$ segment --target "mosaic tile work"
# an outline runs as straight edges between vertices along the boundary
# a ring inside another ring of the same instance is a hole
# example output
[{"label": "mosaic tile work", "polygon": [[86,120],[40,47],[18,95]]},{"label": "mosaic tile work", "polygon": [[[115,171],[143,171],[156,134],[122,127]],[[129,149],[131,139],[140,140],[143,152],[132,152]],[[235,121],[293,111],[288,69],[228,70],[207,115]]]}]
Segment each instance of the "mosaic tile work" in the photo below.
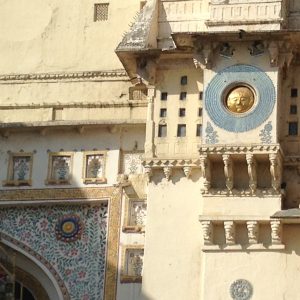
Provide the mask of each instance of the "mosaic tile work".
[{"label": "mosaic tile work", "polygon": [[30,165],[31,157],[29,156],[17,156],[13,157],[13,174],[11,179],[14,180],[29,180],[30,178]]},{"label": "mosaic tile work", "polygon": [[[275,88],[272,81],[266,73],[256,67],[248,65],[235,65],[224,69],[215,76],[208,85],[205,94],[205,108],[212,121],[219,127],[231,132],[245,132],[258,127],[260,125],[271,115],[276,101],[276,95]],[[223,103],[223,97],[227,89],[234,84],[244,84],[253,87],[255,91],[257,99],[256,103],[250,112],[240,115],[236,115],[227,110]]]},{"label": "mosaic tile work", "polygon": [[273,129],[271,121],[269,121],[260,132],[259,137],[260,135],[260,139],[262,143],[270,144],[272,141],[272,137],[271,132],[272,134],[272,127]]},{"label": "mosaic tile work", "polygon": [[206,136],[205,143],[208,144],[214,144],[218,143],[219,139],[218,141],[218,136],[217,131],[215,131],[210,122],[207,122],[207,125],[205,130]]},{"label": "mosaic tile work", "polygon": [[[107,204],[91,207],[81,205],[75,206],[69,206],[18,208],[3,208],[0,212],[0,228],[2,232],[25,244],[47,260],[54,267],[65,283],[72,299],[99,300],[103,299],[105,271],[106,239],[107,239]],[[80,239],[70,243],[57,240],[56,236],[55,227],[57,223],[64,215],[75,215],[79,216],[83,224],[83,231]]]}]

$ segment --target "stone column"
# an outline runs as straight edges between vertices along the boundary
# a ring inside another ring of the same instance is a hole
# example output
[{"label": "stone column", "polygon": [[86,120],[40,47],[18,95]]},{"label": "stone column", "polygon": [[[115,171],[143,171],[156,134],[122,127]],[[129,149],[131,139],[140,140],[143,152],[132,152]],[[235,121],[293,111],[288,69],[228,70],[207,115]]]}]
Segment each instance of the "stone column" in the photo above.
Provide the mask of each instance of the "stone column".
[{"label": "stone column", "polygon": [[280,183],[281,178],[281,174],[280,165],[278,157],[278,154],[274,153],[270,153],[272,154],[269,154],[270,165],[271,181],[272,188],[277,192],[280,190],[280,186],[281,182]]},{"label": "stone column", "polygon": [[200,164],[202,175],[202,176],[204,179],[204,185],[202,189],[201,190],[204,194],[209,192],[209,190],[211,186],[211,173],[210,166],[211,168],[210,162],[207,155],[200,155]]},{"label": "stone column", "polygon": [[256,166],[256,161],[253,154],[251,153],[247,154],[246,155],[246,159],[248,168],[249,182],[249,187],[251,191],[254,194],[256,191],[257,187],[257,183]]},{"label": "stone column", "polygon": [[154,103],[155,93],[155,89],[153,86],[149,86],[147,91],[148,95],[147,98],[148,102],[147,111],[146,132],[145,147],[145,156],[151,158],[154,156],[154,144],[155,124],[153,118]]},{"label": "stone column", "polygon": [[226,154],[222,155],[222,156],[224,164],[224,172],[226,181],[226,185],[227,189],[231,192],[233,188],[233,164],[231,156],[229,154]]}]

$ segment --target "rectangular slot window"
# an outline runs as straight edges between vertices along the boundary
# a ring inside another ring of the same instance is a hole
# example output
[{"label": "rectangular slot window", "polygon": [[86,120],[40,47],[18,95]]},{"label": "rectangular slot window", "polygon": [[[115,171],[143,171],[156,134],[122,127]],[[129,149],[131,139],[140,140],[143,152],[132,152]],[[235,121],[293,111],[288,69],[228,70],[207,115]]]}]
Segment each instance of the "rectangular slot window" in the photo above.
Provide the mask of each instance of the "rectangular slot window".
[{"label": "rectangular slot window", "polygon": [[179,117],[185,117],[186,113],[186,112],[185,108],[180,108],[179,111]]},{"label": "rectangular slot window", "polygon": [[186,124],[178,124],[177,131],[177,137],[185,137],[186,135]]},{"label": "rectangular slot window", "polygon": [[292,136],[297,136],[298,134],[298,122],[289,122],[289,135]]},{"label": "rectangular slot window", "polygon": [[168,97],[168,93],[166,92],[162,92],[161,95],[161,99],[162,101],[166,101]]},{"label": "rectangular slot window", "polygon": [[187,85],[187,76],[182,76],[181,78],[181,82],[180,80],[181,85]]},{"label": "rectangular slot window", "polygon": [[297,114],[297,105],[291,105],[290,108],[290,114]]},{"label": "rectangular slot window", "polygon": [[203,91],[199,92],[199,100],[203,100],[203,92],[201,92]]},{"label": "rectangular slot window", "polygon": [[94,6],[94,22],[103,21],[109,20],[108,19],[108,8],[109,4],[107,3],[95,3]]},{"label": "rectangular slot window", "polygon": [[167,116],[167,109],[163,108],[161,109],[160,110],[160,117],[163,118]]},{"label": "rectangular slot window", "polygon": [[159,125],[158,130],[158,137],[166,137],[167,135],[167,125]]},{"label": "rectangular slot window", "polygon": [[198,111],[198,116],[201,117],[202,115],[202,108],[199,108]]},{"label": "rectangular slot window", "polygon": [[201,136],[202,128],[202,124],[197,124],[196,131],[196,135],[197,137]]},{"label": "rectangular slot window", "polygon": [[181,92],[180,95],[180,100],[186,100],[187,96],[187,93],[185,92]]},{"label": "rectangular slot window", "polygon": [[296,88],[292,88],[291,91],[291,97],[298,97],[298,89]]}]

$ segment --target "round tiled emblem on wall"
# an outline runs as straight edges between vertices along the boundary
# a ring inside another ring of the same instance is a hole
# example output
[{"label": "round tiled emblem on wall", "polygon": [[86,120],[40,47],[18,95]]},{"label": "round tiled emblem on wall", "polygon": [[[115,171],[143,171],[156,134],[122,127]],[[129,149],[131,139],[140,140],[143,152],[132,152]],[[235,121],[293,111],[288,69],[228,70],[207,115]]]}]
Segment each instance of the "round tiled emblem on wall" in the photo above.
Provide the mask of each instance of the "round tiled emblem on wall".
[{"label": "round tiled emblem on wall", "polygon": [[276,97],[275,87],[272,81],[268,75],[257,67],[246,65],[235,65],[224,69],[215,76],[208,85],[205,92],[205,108],[212,121],[219,127],[231,132],[244,132],[255,128],[262,124],[271,114],[274,108]]},{"label": "round tiled emblem on wall", "polygon": [[247,300],[251,299],[253,293],[253,289],[251,283],[248,281],[244,279],[240,279],[233,282],[230,287],[230,294],[233,300]]},{"label": "round tiled emblem on wall", "polygon": [[73,242],[79,239],[80,239],[82,231],[82,224],[78,215],[66,215],[59,219],[55,227],[56,236],[58,240],[61,240],[65,242]]}]

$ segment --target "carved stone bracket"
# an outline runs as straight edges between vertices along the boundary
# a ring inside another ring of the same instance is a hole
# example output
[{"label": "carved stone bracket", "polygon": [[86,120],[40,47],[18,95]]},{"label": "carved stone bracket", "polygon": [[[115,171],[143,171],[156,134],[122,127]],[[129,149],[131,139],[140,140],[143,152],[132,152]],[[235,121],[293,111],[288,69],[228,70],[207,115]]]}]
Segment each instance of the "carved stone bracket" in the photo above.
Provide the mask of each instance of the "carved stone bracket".
[{"label": "carved stone bracket", "polygon": [[254,155],[251,153],[247,153],[246,155],[246,159],[248,168],[249,182],[249,187],[253,195],[254,194],[255,194],[257,187],[257,183],[256,166],[256,161]]},{"label": "carved stone bracket", "polygon": [[233,164],[231,156],[229,154],[226,154],[222,155],[222,156],[224,164],[224,172],[226,180],[225,184],[226,184],[227,189],[231,192],[233,188]]},{"label": "carved stone bracket", "polygon": [[146,175],[149,183],[150,179],[151,181],[152,173],[152,168],[150,166],[146,165],[144,168],[144,172]]},{"label": "carved stone bracket", "polygon": [[192,170],[192,167],[190,166],[184,166],[183,169],[184,173],[187,178],[190,178]]},{"label": "carved stone bracket", "polygon": [[248,235],[249,244],[258,244],[259,229],[259,225],[257,221],[247,221],[247,225]]},{"label": "carved stone bracket", "polygon": [[231,245],[235,244],[235,223],[232,221],[225,221],[224,224],[225,234],[226,244]]},{"label": "carved stone bracket", "polygon": [[273,67],[278,67],[282,68],[284,67],[289,68],[290,65],[294,57],[293,48],[292,44],[287,42],[280,41],[280,42],[271,41],[268,45],[267,49],[268,49],[270,60],[270,66]]},{"label": "carved stone bracket", "polygon": [[203,233],[204,245],[212,245],[213,243],[213,225],[211,221],[203,221],[201,222]]},{"label": "carved stone bracket", "polygon": [[282,225],[280,221],[281,220],[272,220],[271,223],[271,230],[272,244],[282,244]]},{"label": "carved stone bracket", "polygon": [[167,166],[163,168],[163,170],[166,180],[169,181],[170,179],[170,177],[172,173],[172,167],[168,166]]},{"label": "carved stone bracket", "polygon": [[215,50],[218,44],[216,43],[210,43],[200,44],[196,41],[194,44],[196,51],[195,51],[193,60],[196,68],[207,69],[208,69],[212,68],[214,59],[213,60]]}]

